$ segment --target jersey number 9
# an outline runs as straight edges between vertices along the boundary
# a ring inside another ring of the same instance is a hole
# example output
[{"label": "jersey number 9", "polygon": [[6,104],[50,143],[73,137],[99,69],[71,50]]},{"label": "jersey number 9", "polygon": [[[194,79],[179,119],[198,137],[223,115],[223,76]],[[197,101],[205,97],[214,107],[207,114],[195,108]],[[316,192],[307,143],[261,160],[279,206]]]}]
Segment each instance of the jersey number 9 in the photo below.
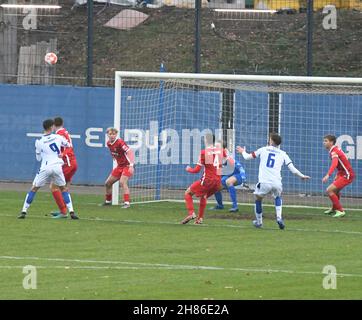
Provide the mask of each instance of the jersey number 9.
[{"label": "jersey number 9", "polygon": [[56,143],[53,143],[49,145],[50,149],[58,154],[60,154],[60,151]]}]

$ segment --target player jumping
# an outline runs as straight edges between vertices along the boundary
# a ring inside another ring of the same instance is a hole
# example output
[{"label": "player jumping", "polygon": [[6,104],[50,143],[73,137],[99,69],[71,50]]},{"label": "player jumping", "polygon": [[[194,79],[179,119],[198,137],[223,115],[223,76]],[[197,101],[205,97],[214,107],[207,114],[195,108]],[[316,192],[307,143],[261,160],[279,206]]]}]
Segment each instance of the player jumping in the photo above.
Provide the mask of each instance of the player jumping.
[{"label": "player jumping", "polygon": [[115,182],[120,181],[120,185],[123,190],[123,195],[124,203],[122,208],[130,208],[130,193],[128,185],[128,180],[133,176],[134,172],[134,154],[132,150],[128,146],[121,138],[117,138],[118,132],[116,128],[111,127],[106,130],[108,138],[107,146],[109,149],[113,158],[117,161],[118,166],[114,169],[112,171],[105,183],[106,189],[105,201],[102,205],[111,205],[112,201],[112,187]]},{"label": "player jumping", "polygon": [[69,193],[66,189],[66,183],[62,169],[63,162],[61,152],[61,147],[71,147],[67,140],[63,137],[52,133],[54,122],[52,119],[48,119],[43,122],[44,133],[43,137],[35,141],[36,155],[36,159],[41,162],[42,160],[40,169],[33,182],[33,186],[26,196],[21,214],[17,218],[22,219],[26,218],[27,211],[31,204],[39,188],[50,182],[59,188],[62,193],[63,199],[68,209],[72,219],[78,219],[74,212],[71,198]]},{"label": "player jumping", "polygon": [[331,209],[325,211],[325,214],[334,214],[333,217],[342,217],[346,214],[340,202],[340,193],[342,189],[348,185],[353,182],[355,175],[351,165],[343,151],[339,147],[335,145],[336,141],[336,137],[332,135],[326,135],[324,138],[323,143],[325,147],[329,152],[332,162],[327,174],[323,177],[322,182],[326,183],[332,174],[335,169],[337,169],[337,174],[332,184],[329,185],[326,191],[333,205]]},{"label": "player jumping", "polygon": [[205,209],[207,202],[207,198],[214,194],[218,191],[222,189],[221,180],[221,166],[225,157],[233,166],[233,159],[229,158],[224,149],[215,147],[214,144],[214,136],[211,134],[206,134],[204,138],[205,149],[201,151],[197,165],[193,169],[189,166],[186,167],[186,171],[190,173],[198,173],[204,165],[204,172],[201,179],[193,182],[185,192],[185,201],[188,214],[180,223],[185,224],[196,218],[193,202],[193,195],[200,198],[199,211],[195,224],[202,224]]},{"label": "player jumping", "polygon": [[[55,133],[63,137],[67,140],[71,147],[63,148],[61,149],[62,157],[64,164],[62,168],[64,175],[66,183],[65,189],[69,192],[69,188],[71,183],[72,178],[77,170],[77,163],[73,147],[71,138],[69,133],[63,126],[64,122],[61,117],[55,117],[54,120],[54,129]],[[61,192],[53,183],[50,186],[51,191],[60,211],[51,214],[56,218],[62,218],[66,217],[67,212],[67,208],[63,200]]]},{"label": "player jumping", "polygon": [[[239,161],[235,160],[234,170],[231,174],[227,175],[223,175],[221,179],[222,186],[228,190],[232,204],[232,208],[228,212],[238,212],[237,195],[235,187],[244,183],[246,179],[245,171],[242,165]],[[215,198],[217,202],[216,206],[209,210],[220,210],[224,209],[222,198],[222,193],[223,192],[219,191],[215,193]],[[221,145],[220,141],[219,143],[220,147]],[[215,145],[218,146],[218,144]]]},{"label": "player jumping", "polygon": [[310,177],[303,174],[295,168],[290,158],[286,152],[282,151],[279,147],[282,141],[281,137],[277,134],[271,133],[269,137],[269,146],[263,147],[250,154],[247,153],[245,149],[239,146],[237,148],[237,152],[243,155],[244,159],[248,160],[260,157],[259,172],[258,182],[254,191],[255,199],[255,210],[256,220],[253,221],[254,226],[258,228],[262,228],[262,201],[265,196],[270,193],[273,195],[275,203],[276,215],[276,220],[280,229],[284,229],[285,225],[282,216],[282,200],[281,196],[282,192],[282,185],[281,168],[284,163],[292,173],[304,180],[310,179]]}]

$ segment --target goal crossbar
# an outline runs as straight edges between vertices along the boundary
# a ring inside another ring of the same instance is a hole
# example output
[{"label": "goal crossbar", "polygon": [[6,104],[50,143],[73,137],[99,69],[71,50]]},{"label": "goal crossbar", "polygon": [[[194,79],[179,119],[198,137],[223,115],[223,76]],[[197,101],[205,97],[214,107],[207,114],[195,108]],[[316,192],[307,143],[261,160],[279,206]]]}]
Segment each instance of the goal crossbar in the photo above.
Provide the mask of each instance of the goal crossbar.
[{"label": "goal crossbar", "polygon": [[116,80],[126,77],[129,78],[146,78],[169,79],[190,79],[209,80],[244,81],[267,82],[301,83],[307,83],[314,84],[312,83],[327,84],[362,84],[362,78],[329,77],[319,77],[297,76],[282,76],[260,75],[246,75],[216,74],[174,73],[142,72],[120,71],[116,71],[115,74]]}]

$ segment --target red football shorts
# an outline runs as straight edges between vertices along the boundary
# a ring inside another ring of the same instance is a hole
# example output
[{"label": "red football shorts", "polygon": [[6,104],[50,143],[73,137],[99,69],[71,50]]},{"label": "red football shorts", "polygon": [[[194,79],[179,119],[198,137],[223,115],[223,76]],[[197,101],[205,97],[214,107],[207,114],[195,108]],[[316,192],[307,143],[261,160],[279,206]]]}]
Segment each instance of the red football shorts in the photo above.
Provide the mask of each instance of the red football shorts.
[{"label": "red football shorts", "polygon": [[350,178],[348,179],[344,176],[337,175],[334,181],[333,180],[333,185],[340,190],[347,186],[349,184],[353,182],[354,178],[354,176],[350,176]]},{"label": "red football shorts", "polygon": [[221,189],[221,182],[217,180],[204,180],[202,184],[200,180],[198,180],[191,184],[190,189],[192,193],[196,195],[196,197],[199,197],[206,196],[207,198],[214,194]]},{"label": "red football shorts", "polygon": [[71,182],[72,178],[77,170],[77,163],[75,159],[74,160],[70,160],[69,165],[66,163],[64,164],[62,168],[66,183],[67,182]]},{"label": "red football shorts", "polygon": [[116,178],[119,179],[124,175],[130,178],[133,174],[130,173],[128,167],[116,167],[116,168],[112,170],[111,175]]}]

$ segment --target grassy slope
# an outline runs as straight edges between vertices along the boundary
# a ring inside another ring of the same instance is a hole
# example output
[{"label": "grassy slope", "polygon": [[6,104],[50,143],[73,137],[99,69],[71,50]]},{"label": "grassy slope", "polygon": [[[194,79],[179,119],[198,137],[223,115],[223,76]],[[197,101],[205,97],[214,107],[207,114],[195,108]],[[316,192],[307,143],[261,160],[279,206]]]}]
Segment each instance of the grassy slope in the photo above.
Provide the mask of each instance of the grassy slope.
[{"label": "grassy slope", "polygon": [[[306,13],[276,15],[264,22],[260,19],[234,20],[224,20],[219,16],[207,9],[203,9],[201,35],[201,71],[207,73],[271,74],[306,75]],[[131,30],[120,30],[104,27],[105,23],[125,8],[114,5],[110,6],[96,5],[94,11],[94,77],[114,79],[114,70],[158,71],[162,60],[169,72],[194,72],[194,9],[183,9],[172,7],[165,7],[158,9],[136,9],[149,15],[148,19],[141,25]],[[337,14],[337,30],[323,30],[322,20],[325,16],[319,11],[314,14],[313,52],[314,76],[361,76],[362,70],[361,52],[362,48],[362,21],[360,12],[349,10],[339,10]],[[69,77],[86,77],[87,11],[86,6],[71,9],[74,1],[66,0],[63,3],[62,16],[58,18],[44,18],[39,20],[39,28],[43,33],[33,35],[35,41],[46,31],[53,31],[47,37],[58,37],[58,53],[57,75]],[[111,82],[95,81],[96,84],[111,85]],[[19,29],[19,38],[25,41],[26,37]],[[212,21],[216,25],[215,33],[210,26]]]},{"label": "grassy slope", "polygon": [[[185,214],[183,204],[164,203],[137,205],[128,210],[98,207],[96,204],[102,201],[102,196],[73,195],[75,205],[82,219],[78,221],[63,220],[55,221],[44,215],[55,207],[48,193],[38,194],[26,220],[21,221],[14,219],[22,205],[24,193],[1,192],[0,218],[2,239],[0,243],[0,282],[2,287],[0,299],[201,299],[205,298],[222,299],[343,299],[347,298],[361,299],[362,269],[360,262],[360,246],[362,234],[362,220],[359,212],[354,212],[339,221],[324,216],[318,211],[299,209],[285,209],[287,225],[285,232],[278,230],[274,221],[266,218],[264,231],[252,228],[249,219],[220,219],[220,213],[207,214],[206,224],[202,226],[187,225],[183,226],[178,224]],[[358,274],[359,276],[338,277],[337,290],[323,290],[322,285],[323,277],[321,273],[324,265],[335,265],[338,273]],[[38,266],[38,290],[26,290],[22,289],[22,267],[28,264]],[[3,256],[22,257],[37,257],[49,259],[10,259]],[[219,267],[223,269],[210,270],[197,268],[197,266]],[[71,259],[68,261],[53,261],[48,258]],[[250,213],[251,207],[246,205],[242,211]],[[272,208],[265,208],[267,214],[272,212]],[[306,274],[299,272],[313,272]]]}]

